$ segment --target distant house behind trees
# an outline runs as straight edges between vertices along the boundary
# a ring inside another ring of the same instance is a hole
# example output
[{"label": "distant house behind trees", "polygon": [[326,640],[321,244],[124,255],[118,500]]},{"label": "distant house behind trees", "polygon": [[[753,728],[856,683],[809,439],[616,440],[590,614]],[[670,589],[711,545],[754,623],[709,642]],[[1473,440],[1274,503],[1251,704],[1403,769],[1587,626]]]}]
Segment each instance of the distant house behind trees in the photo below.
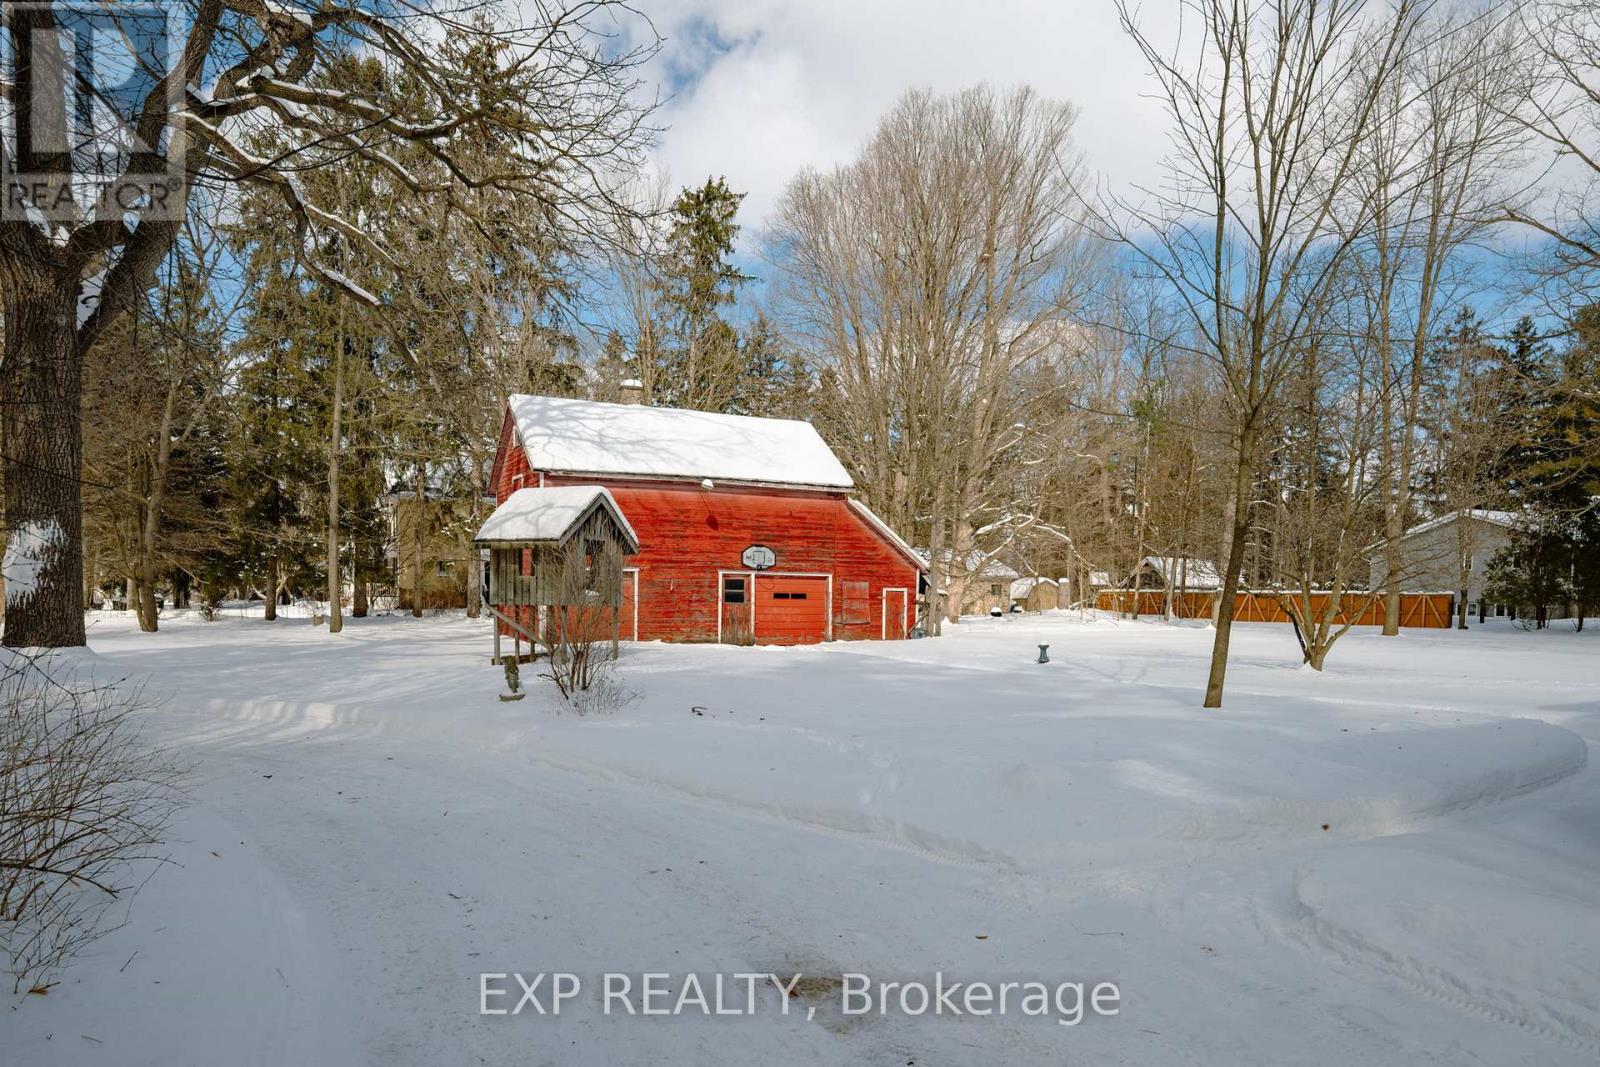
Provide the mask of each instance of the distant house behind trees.
[{"label": "distant house behind trees", "polygon": [[[1485,577],[1489,560],[1497,552],[1507,547],[1518,520],[1515,512],[1483,509],[1469,509],[1439,516],[1408,528],[1401,538],[1399,585],[1406,591],[1450,591],[1465,599],[1469,611],[1484,617],[1503,617],[1516,614],[1516,605],[1486,602]],[[1388,560],[1381,554],[1374,556],[1371,563],[1370,588],[1383,588],[1387,580]]]},{"label": "distant house behind trees", "polygon": [[1037,611],[1052,610],[1060,606],[1060,583],[1055,579],[1039,576],[1018,578],[1011,583],[1010,595],[1012,607],[1017,610],[1033,612]]},{"label": "distant house behind trees", "polygon": [[408,610],[419,604],[425,610],[466,607],[469,566],[482,566],[478,551],[472,544],[474,513],[471,500],[447,497],[442,490],[426,493],[420,500],[414,486],[398,484],[384,498],[389,518],[389,534],[385,556],[393,572],[399,609]]}]

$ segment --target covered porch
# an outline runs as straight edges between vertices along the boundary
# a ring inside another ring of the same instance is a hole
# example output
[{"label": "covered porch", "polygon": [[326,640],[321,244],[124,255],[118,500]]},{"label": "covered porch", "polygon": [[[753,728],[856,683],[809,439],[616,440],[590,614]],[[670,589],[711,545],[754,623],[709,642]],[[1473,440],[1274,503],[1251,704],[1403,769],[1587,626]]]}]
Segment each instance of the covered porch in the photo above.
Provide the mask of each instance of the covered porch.
[{"label": "covered porch", "polygon": [[625,559],[639,551],[638,537],[608,490],[600,485],[524,488],[512,493],[487,519],[474,538],[474,544],[490,552],[487,598],[494,621],[493,663],[505,663],[504,639],[510,638],[512,655],[518,663],[535,659],[541,645],[552,655],[586,654],[596,641],[609,641],[612,656],[616,656],[620,638]]}]

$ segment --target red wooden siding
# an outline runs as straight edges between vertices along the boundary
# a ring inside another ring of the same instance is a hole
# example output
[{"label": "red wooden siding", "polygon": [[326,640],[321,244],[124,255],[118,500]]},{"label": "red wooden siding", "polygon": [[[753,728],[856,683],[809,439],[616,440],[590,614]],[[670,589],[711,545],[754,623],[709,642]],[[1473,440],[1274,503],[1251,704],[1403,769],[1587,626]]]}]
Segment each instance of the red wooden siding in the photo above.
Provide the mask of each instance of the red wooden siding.
[{"label": "red wooden siding", "polygon": [[883,638],[891,640],[906,638],[911,622],[911,611],[907,609],[912,595],[910,587],[902,589],[886,588],[883,593],[884,603],[884,619]]},{"label": "red wooden siding", "polygon": [[531,475],[525,451],[517,444],[515,425],[508,409],[504,414],[494,463],[491,472],[491,487],[497,503],[503,502],[511,493],[520,488],[537,486],[538,478]]},{"label": "red wooden siding", "polygon": [[[883,612],[885,588],[916,589],[917,571],[908,560],[848,508],[844,494],[737,487],[705,489],[696,484],[611,481],[605,483],[640,539],[641,551],[628,562],[638,569],[638,638],[644,640],[718,641],[722,573],[747,573],[740,556],[751,544],[764,544],[777,554],[772,577],[803,575],[822,577],[834,609],[826,627],[833,639],[877,639],[885,633]],[[545,485],[588,484],[594,479],[547,474]],[[913,626],[914,598],[907,596],[900,630]],[[757,640],[770,639],[762,624],[763,604],[757,599]],[[794,636],[773,634],[771,640],[789,643]],[[797,601],[784,605],[793,614]]]}]

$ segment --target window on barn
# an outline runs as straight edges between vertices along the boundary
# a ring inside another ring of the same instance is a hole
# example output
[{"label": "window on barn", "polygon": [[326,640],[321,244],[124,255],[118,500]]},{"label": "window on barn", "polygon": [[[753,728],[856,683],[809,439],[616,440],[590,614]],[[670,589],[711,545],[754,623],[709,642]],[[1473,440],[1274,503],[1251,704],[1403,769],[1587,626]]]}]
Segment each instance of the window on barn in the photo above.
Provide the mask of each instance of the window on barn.
[{"label": "window on barn", "polygon": [[746,579],[742,577],[725,577],[723,583],[723,602],[730,604],[742,604],[746,602]]},{"label": "window on barn", "polygon": [[1003,593],[1003,589],[1002,584],[991,584],[991,596],[1000,597]]},{"label": "window on barn", "polygon": [[869,622],[869,583],[865,581],[846,581],[841,584],[841,595],[837,621],[842,624],[863,624]]}]

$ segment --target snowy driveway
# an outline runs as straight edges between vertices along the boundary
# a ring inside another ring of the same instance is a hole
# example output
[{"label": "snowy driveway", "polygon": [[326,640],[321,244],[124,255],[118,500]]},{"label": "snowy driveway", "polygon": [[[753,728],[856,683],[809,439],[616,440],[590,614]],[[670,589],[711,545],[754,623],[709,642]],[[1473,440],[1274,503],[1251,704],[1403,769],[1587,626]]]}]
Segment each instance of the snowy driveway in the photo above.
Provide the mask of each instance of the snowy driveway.
[{"label": "snowy driveway", "polygon": [[[110,618],[90,635],[107,668],[148,670],[170,698],[150,730],[197,764],[177,858],[136,898],[129,924],[100,942],[46,997],[25,998],[0,1023],[7,1064],[690,1063],[1566,1064],[1600,1059],[1600,803],[1585,741],[1600,738],[1593,635],[1486,632],[1347,637],[1322,677],[1298,668],[1286,629],[1241,626],[1225,712],[1197,709],[1208,634],[1199,628],[1051,618],[967,624],[951,639],[787,650],[636,646],[621,665],[636,700],[608,718],[558,717],[540,696],[502,706],[482,625],[453,619],[359,621],[336,640],[302,622],[176,620],[153,638]],[[1049,1018],[840,1016],[833,990],[817,990],[788,1016],[769,1001],[755,1018],[605,1016],[584,998],[556,1017],[478,1015],[479,972],[864,972],[881,979],[1116,981],[1122,1013],[1063,1028]],[[1037,642],[1051,642],[1053,664],[1032,664]]]}]

